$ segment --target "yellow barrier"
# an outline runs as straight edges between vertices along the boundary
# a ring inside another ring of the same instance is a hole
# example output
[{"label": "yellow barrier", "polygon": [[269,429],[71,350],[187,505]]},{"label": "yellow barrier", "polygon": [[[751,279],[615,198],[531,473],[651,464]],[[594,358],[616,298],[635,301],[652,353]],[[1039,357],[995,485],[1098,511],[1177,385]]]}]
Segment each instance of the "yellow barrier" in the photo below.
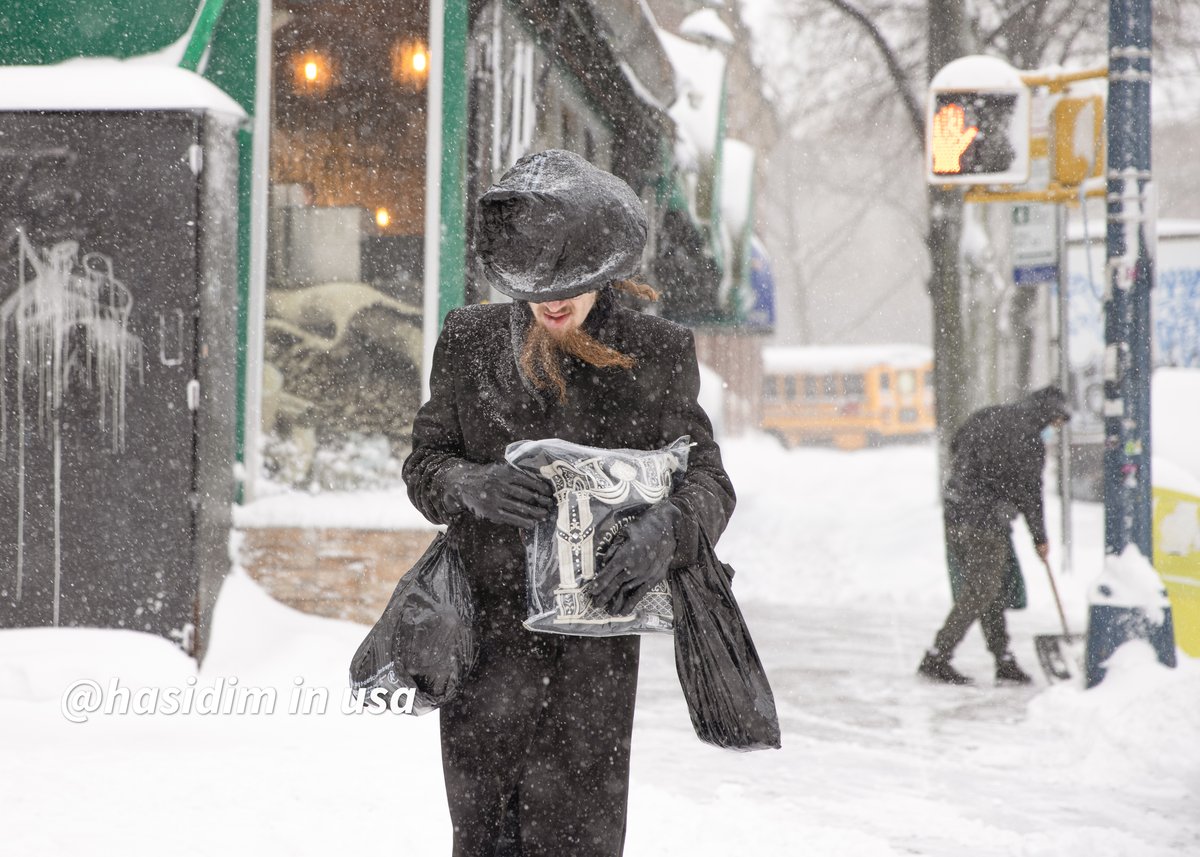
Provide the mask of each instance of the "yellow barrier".
[{"label": "yellow barrier", "polygon": [[1154,565],[1165,585],[1171,604],[1176,643],[1188,656],[1200,658],[1200,497],[1191,494],[1155,487],[1153,491],[1153,527]]}]

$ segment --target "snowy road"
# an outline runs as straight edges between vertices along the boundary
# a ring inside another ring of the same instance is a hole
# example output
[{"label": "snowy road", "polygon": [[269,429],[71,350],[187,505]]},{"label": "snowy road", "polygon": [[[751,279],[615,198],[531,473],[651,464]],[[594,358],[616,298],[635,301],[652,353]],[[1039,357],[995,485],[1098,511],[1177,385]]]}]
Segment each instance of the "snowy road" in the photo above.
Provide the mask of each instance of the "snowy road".
[{"label": "snowy road", "polygon": [[[636,857],[743,855],[988,857],[1160,857],[1200,854],[1200,663],[1185,658],[1177,671],[1162,669],[1143,646],[1122,648],[1101,688],[1086,692],[1074,686],[995,689],[978,631],[969,634],[955,663],[981,681],[973,688],[934,687],[915,678],[915,665],[949,605],[930,447],[906,447],[857,453],[782,449],[763,438],[727,444],[727,464],[739,493],[739,508],[719,550],[739,571],[734,585],[775,688],[783,729],[784,750],[739,754],[707,747],[695,739],[675,676],[670,639],[645,639],[635,732],[627,856]],[[348,659],[365,628],[296,613],[273,602],[239,572],[222,591],[210,655],[201,671],[167,642],[127,632],[43,629],[0,632],[0,853],[18,855],[320,855],[385,845],[390,853],[449,854],[449,832],[436,745],[437,719],[340,714],[338,704]],[[66,723],[59,708],[64,688],[85,676],[106,685],[114,675],[125,688],[214,687],[221,680],[278,691],[274,715],[94,715],[85,723]],[[1078,571],[1060,580],[1071,621],[1083,628],[1090,569],[1100,567],[1100,508],[1080,505],[1075,511]],[[1028,575],[1030,609],[1009,615],[1016,653],[1033,670],[1032,635],[1056,629],[1057,619],[1044,579]],[[332,693],[325,714],[289,714],[286,705],[297,680]],[[1026,570],[1037,567],[1023,531],[1016,544]]]}]

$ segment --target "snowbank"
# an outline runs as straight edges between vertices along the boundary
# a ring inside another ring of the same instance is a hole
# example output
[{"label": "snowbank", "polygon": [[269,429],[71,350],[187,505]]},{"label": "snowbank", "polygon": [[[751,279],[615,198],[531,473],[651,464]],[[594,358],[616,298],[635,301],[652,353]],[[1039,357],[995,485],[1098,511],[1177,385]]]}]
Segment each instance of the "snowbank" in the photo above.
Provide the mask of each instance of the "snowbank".
[{"label": "snowbank", "polygon": [[[1152,411],[1151,434],[1155,461],[1152,472],[1155,484],[1192,493],[1200,493],[1191,488],[1173,483],[1178,469],[1200,483],[1200,374],[1200,368],[1159,368],[1153,372],[1151,395]],[[1162,474],[1167,481],[1160,481],[1158,467],[1159,458],[1173,466]]]},{"label": "snowbank", "polygon": [[1168,604],[1167,595],[1161,579],[1150,562],[1135,545],[1129,544],[1119,556],[1106,555],[1104,569],[1093,595],[1093,604],[1111,607],[1136,608],[1144,610],[1149,621],[1155,625],[1161,625],[1164,620],[1163,610]]}]

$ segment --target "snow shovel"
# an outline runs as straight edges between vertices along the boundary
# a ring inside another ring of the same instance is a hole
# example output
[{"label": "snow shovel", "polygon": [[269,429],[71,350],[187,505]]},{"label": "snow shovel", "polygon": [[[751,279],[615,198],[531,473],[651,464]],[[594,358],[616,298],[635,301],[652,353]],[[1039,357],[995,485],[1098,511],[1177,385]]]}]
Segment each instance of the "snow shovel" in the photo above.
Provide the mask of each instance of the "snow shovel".
[{"label": "snow shovel", "polygon": [[1047,560],[1042,557],[1042,562],[1046,569],[1063,630],[1062,635],[1037,635],[1034,640],[1036,653],[1043,670],[1050,681],[1068,681],[1083,672],[1081,660],[1077,646],[1084,641],[1084,635],[1070,633],[1051,568]]}]

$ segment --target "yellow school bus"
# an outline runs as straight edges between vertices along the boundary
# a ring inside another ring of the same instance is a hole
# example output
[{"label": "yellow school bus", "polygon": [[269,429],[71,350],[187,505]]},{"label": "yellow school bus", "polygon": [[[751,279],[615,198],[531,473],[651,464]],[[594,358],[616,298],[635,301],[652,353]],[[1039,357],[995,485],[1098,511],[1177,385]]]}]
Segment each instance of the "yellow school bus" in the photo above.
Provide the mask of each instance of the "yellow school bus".
[{"label": "yellow school bus", "polygon": [[931,348],[914,345],[768,347],[763,350],[762,429],[778,437],[785,446],[804,444],[831,444],[841,449],[852,450],[893,440],[927,437],[934,432],[933,365]]}]

